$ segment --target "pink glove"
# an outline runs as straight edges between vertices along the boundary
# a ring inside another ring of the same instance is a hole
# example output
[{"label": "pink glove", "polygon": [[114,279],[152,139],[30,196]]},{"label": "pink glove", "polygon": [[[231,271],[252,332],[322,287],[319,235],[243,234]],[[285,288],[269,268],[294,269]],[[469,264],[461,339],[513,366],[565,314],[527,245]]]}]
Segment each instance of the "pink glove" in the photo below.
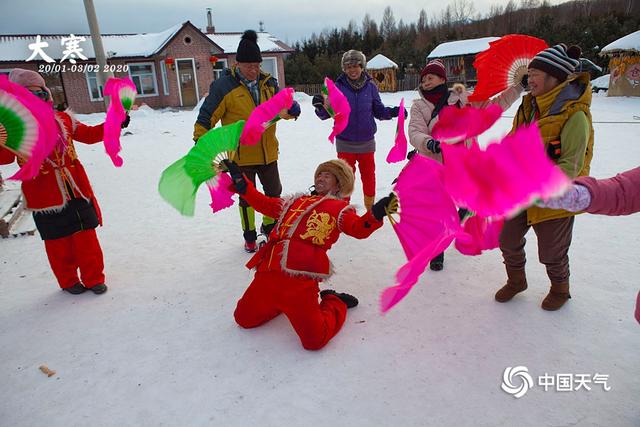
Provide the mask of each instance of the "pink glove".
[{"label": "pink glove", "polygon": [[536,202],[536,205],[540,207],[555,209],[563,209],[572,212],[577,212],[582,211],[589,207],[591,200],[591,195],[588,189],[582,185],[574,184],[562,195],[543,201]]}]

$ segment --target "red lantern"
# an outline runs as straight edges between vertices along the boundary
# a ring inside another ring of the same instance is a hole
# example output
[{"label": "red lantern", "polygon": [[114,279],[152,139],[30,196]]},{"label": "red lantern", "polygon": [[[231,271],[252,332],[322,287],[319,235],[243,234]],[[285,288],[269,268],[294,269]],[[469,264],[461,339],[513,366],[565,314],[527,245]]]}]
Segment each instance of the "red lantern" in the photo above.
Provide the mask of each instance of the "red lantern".
[{"label": "red lantern", "polygon": [[213,55],[211,55],[209,59],[209,60],[211,64],[215,64],[218,60],[219,58],[217,56]]},{"label": "red lantern", "polygon": [[174,58],[170,57],[166,57],[164,60],[165,64],[170,66],[174,64],[175,62]]}]

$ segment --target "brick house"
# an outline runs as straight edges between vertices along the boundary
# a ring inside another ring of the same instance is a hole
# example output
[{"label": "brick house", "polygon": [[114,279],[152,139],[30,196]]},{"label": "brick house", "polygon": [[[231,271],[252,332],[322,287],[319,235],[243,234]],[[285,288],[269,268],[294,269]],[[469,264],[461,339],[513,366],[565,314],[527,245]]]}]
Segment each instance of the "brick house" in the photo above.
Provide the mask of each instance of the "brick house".
[{"label": "brick house", "polygon": [[[158,33],[102,35],[102,39],[108,66],[116,77],[130,76],[139,91],[135,104],[145,103],[153,108],[174,107],[193,107],[208,91],[211,82],[220,75],[222,69],[234,63],[236,49],[242,33],[204,33],[188,21]],[[87,61],[68,53],[69,49],[64,39],[71,35],[41,35],[0,35],[0,74],[9,73],[12,68],[25,68],[41,72],[53,94],[56,106],[70,108],[79,113],[90,113],[106,111],[102,96],[102,88],[98,86],[95,69],[96,65],[91,37],[87,35],[77,36],[86,38],[78,44]],[[259,32],[258,42],[263,54],[263,69],[276,77],[281,87],[285,86],[284,73],[284,58],[294,50],[267,32]],[[26,60],[35,53],[28,45],[42,41],[49,44],[41,49],[54,62],[46,62],[42,55],[37,55],[31,61]],[[84,68],[93,65],[94,70]]]}]

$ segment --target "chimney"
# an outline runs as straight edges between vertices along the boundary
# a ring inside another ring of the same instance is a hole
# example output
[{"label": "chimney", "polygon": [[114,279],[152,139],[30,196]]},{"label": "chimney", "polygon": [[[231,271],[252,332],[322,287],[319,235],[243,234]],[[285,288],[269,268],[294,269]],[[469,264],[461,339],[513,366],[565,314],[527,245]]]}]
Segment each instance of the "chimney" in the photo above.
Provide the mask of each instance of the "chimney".
[{"label": "chimney", "polygon": [[207,34],[211,34],[215,33],[215,27],[213,26],[212,19],[212,10],[211,8],[207,8],[207,23],[206,32]]}]

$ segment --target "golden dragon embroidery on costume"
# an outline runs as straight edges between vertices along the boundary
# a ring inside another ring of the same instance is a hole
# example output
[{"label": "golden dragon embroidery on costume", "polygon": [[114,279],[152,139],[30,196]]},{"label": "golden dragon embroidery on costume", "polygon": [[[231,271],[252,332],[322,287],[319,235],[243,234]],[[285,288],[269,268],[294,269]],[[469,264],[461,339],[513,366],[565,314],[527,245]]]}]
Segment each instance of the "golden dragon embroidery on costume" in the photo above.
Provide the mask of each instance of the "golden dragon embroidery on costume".
[{"label": "golden dragon embroidery on costume", "polygon": [[306,223],[307,229],[305,233],[300,236],[301,239],[305,239],[312,238],[312,243],[318,245],[323,245],[328,237],[336,227],[336,219],[327,213],[319,213],[314,209],[313,213],[310,216]]}]

